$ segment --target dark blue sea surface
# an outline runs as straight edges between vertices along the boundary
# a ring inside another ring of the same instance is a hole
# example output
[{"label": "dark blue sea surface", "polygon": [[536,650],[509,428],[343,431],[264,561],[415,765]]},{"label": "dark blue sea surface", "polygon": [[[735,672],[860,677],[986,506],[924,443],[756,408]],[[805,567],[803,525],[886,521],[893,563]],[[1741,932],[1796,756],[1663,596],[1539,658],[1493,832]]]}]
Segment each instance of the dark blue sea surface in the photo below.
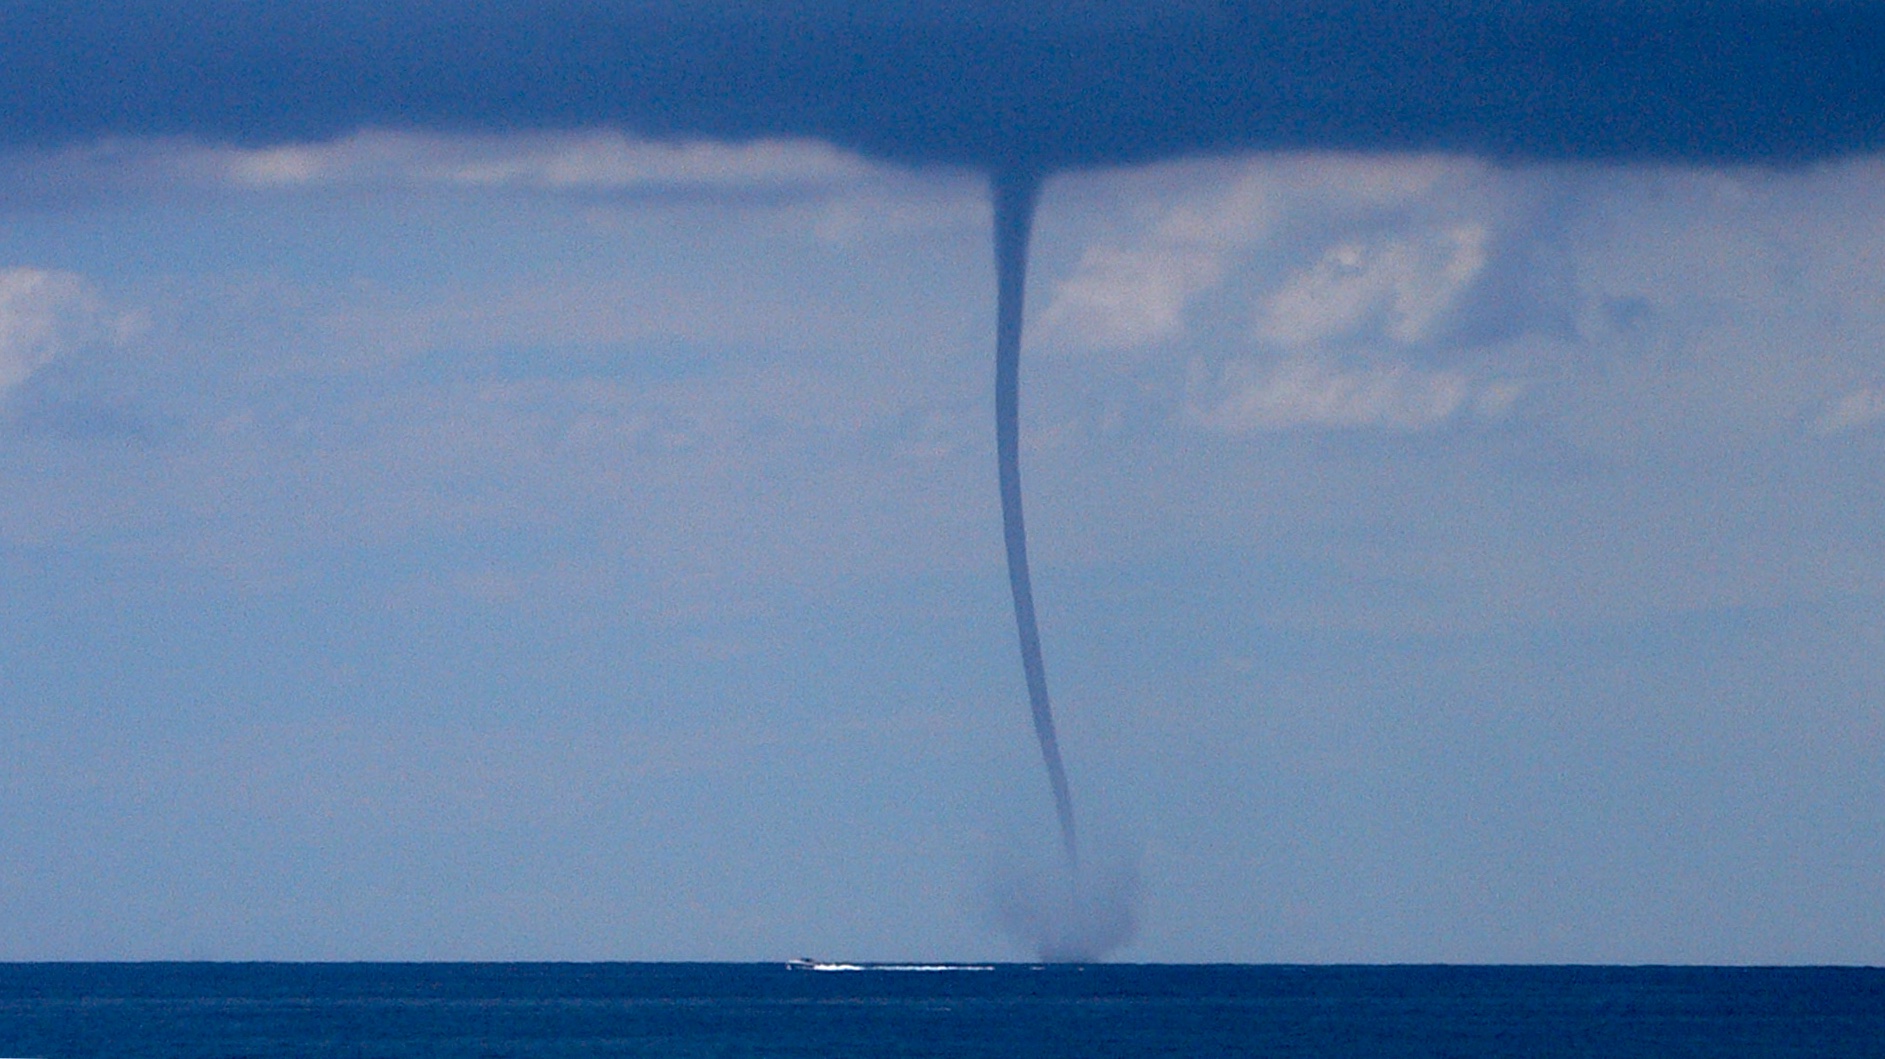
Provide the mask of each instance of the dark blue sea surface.
[{"label": "dark blue sea surface", "polygon": [[1885,970],[1842,968],[1025,965],[950,971],[806,971],[773,964],[143,964],[0,964],[0,1055],[12,1057],[285,1057],[900,1056],[1098,1057],[1235,1055],[1343,1057],[1744,1056],[1885,1057]]}]

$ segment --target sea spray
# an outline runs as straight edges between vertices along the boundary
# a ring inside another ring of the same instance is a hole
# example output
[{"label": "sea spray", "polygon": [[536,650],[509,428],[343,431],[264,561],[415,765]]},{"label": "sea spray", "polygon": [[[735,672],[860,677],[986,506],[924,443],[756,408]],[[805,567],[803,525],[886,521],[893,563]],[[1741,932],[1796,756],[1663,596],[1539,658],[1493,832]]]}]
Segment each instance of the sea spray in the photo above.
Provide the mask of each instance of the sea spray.
[{"label": "sea spray", "polygon": [[1095,842],[1091,826],[1078,865],[1060,856],[1042,857],[1038,843],[1009,842],[996,850],[977,903],[982,917],[1011,940],[1047,963],[1083,963],[1099,961],[1134,939],[1141,896],[1138,849]]}]

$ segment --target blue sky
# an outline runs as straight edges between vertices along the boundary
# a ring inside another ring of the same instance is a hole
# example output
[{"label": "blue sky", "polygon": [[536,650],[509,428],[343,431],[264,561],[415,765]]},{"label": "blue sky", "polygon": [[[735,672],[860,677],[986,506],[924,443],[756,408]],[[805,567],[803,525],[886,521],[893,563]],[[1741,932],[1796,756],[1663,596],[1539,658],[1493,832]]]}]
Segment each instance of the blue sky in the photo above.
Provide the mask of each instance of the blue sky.
[{"label": "blue sky", "polygon": [[[992,273],[985,183],[973,171],[890,166],[810,140],[649,142],[615,132],[368,132],[245,149],[149,136],[10,150],[0,160],[0,739],[0,958],[1028,958],[991,909],[991,888],[1053,848],[1051,806],[1028,725],[1001,554],[991,427]],[[1489,163],[1460,155],[1283,153],[1056,175],[1038,216],[1023,383],[1023,455],[1038,602],[1072,783],[1100,858],[1137,874],[1137,933],[1117,959],[1876,962],[1884,958],[1885,543],[1879,486],[1885,436],[1885,165],[1869,155],[1789,168]]]}]

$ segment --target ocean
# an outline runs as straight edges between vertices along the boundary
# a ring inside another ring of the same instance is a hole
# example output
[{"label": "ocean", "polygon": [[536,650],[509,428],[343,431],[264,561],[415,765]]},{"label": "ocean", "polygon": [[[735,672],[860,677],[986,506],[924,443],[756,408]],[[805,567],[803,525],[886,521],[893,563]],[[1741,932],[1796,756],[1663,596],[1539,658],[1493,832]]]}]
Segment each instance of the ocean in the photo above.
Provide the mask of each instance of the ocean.
[{"label": "ocean", "polygon": [[1223,1056],[1354,1057],[1748,1056],[1885,1057],[1885,970],[1853,968],[1126,965],[998,965],[974,968],[805,970],[778,964],[526,964],[65,963],[0,965],[0,1056],[225,1059],[240,1057],[530,1057],[651,1056],[998,1057]]}]

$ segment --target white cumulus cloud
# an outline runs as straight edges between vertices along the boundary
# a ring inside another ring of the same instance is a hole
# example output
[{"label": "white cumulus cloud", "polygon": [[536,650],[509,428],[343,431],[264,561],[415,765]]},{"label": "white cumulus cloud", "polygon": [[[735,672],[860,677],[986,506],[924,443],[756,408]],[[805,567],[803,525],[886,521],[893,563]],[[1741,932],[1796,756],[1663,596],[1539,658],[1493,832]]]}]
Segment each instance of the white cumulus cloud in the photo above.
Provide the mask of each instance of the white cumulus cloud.
[{"label": "white cumulus cloud", "polygon": [[703,186],[722,187],[824,184],[856,180],[871,169],[863,160],[828,145],[811,141],[762,140],[740,143],[699,141],[670,143],[632,139],[618,132],[555,133],[473,137],[368,131],[329,142],[252,150],[221,148],[205,150],[199,163],[234,185],[252,187],[359,184],[404,186],[515,187],[543,190],[614,190],[654,186]]},{"label": "white cumulus cloud", "polygon": [[1259,239],[1269,226],[1273,207],[1260,170],[1241,174],[1227,190],[1183,201],[1162,212],[1148,232],[1130,242],[1098,244],[1085,250],[1073,274],[1055,285],[1037,326],[1049,336],[1091,348],[1127,349],[1176,338],[1185,331],[1185,311],[1194,299],[1221,284],[1227,258]]},{"label": "white cumulus cloud", "polygon": [[822,143],[767,138],[740,144],[693,141],[670,143],[629,138],[617,132],[499,136],[428,136],[398,132],[364,132],[333,141],[247,151],[213,148],[204,160],[238,187],[282,187],[286,185],[450,185],[454,187],[525,187],[544,191],[697,185],[728,187],[847,181],[870,169],[864,161]]},{"label": "white cumulus cloud", "polygon": [[1867,387],[1843,395],[1820,415],[1814,424],[1817,431],[1825,435],[1861,428],[1885,419],[1885,390]]},{"label": "white cumulus cloud", "polygon": [[1107,235],[1084,246],[1071,272],[1051,283],[1036,333],[1048,343],[1094,350],[1123,350],[1192,339],[1215,297],[1257,303],[1262,308],[1259,330],[1275,342],[1301,347],[1379,319],[1397,342],[1421,341],[1486,270],[1505,189],[1471,160],[1422,156],[1358,157],[1308,155],[1256,157],[1240,161],[1175,165],[1142,177],[1068,178],[1078,190],[1058,199],[1051,195],[1045,209],[1084,208],[1107,216]]},{"label": "white cumulus cloud", "polygon": [[1392,341],[1409,344],[1428,338],[1436,323],[1486,266],[1488,230],[1480,224],[1457,224],[1443,229],[1372,242],[1343,242],[1327,250],[1314,264],[1295,275],[1262,303],[1257,331],[1260,338],[1288,347],[1308,346],[1376,329]]},{"label": "white cumulus cloud", "polygon": [[0,395],[13,388],[84,339],[94,327],[98,317],[96,300],[80,276],[66,272],[17,267],[0,269]]},{"label": "white cumulus cloud", "polygon": [[1403,365],[1345,368],[1308,356],[1291,356],[1273,364],[1244,358],[1229,362],[1214,380],[1200,361],[1192,366],[1188,418],[1202,427],[1225,434],[1298,428],[1374,428],[1410,431],[1435,427],[1468,412],[1491,418],[1502,414],[1520,394],[1519,386],[1510,382],[1477,383],[1465,373],[1456,371],[1426,371]]},{"label": "white cumulus cloud", "polygon": [[84,198],[94,194],[195,194],[310,189],[509,189],[545,192],[778,191],[844,187],[866,182],[883,168],[831,145],[809,140],[761,140],[738,142],[642,140],[614,131],[539,132],[476,136],[370,130],[327,141],[248,148],[160,138],[113,140],[53,151],[23,150],[0,154],[0,187],[16,200]]}]

